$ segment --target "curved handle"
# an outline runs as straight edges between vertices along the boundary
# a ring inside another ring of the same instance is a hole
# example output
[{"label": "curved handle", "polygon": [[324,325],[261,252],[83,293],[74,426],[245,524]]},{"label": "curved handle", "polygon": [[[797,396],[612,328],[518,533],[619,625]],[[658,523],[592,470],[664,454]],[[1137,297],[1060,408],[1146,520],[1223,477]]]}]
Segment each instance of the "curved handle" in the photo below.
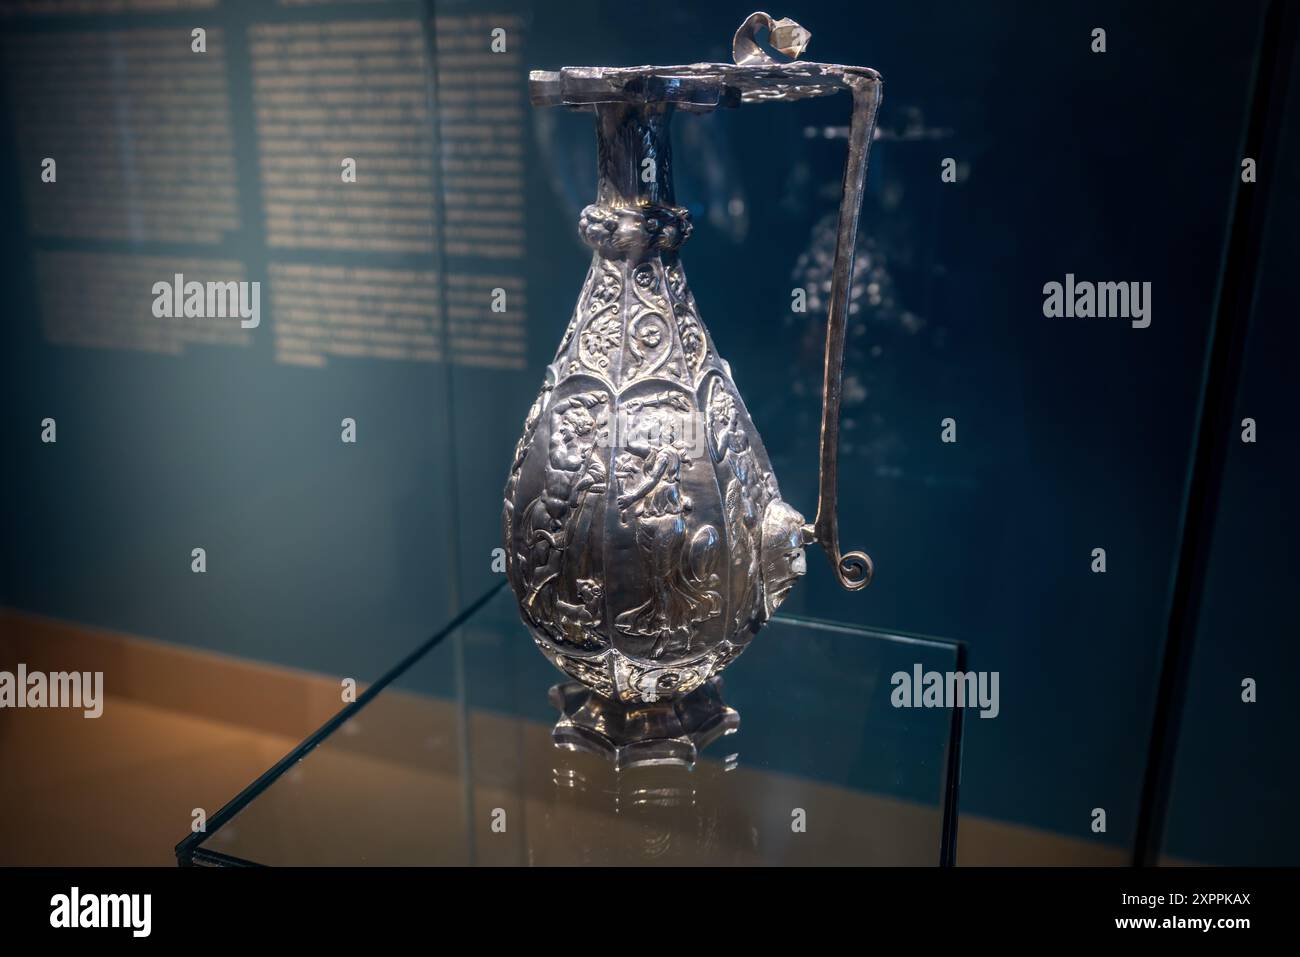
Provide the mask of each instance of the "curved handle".
[{"label": "curved handle", "polygon": [[867,166],[867,158],[880,97],[879,86],[861,77],[846,75],[843,80],[850,86],[853,102],[847,157],[842,190],[828,314],[825,353],[822,421],[821,425],[819,498],[815,522],[804,530],[806,539],[820,541],[842,586],[851,591],[863,588],[872,580],[874,569],[871,558],[863,551],[840,552],[837,521],[838,454],[843,355],[858,222]]}]

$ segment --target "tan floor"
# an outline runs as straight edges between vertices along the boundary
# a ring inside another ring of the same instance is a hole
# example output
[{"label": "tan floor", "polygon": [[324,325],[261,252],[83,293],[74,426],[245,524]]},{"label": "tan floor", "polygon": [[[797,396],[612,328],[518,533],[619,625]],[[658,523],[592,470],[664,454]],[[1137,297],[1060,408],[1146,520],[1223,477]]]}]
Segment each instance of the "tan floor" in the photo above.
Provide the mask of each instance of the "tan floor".
[{"label": "tan floor", "polygon": [[86,720],[78,710],[0,710],[0,865],[175,865],[174,846],[189,833],[195,807],[212,814],[342,707],[337,680],[192,650],[94,628],[0,609],[0,669],[12,671],[20,661],[31,670],[104,671],[108,690],[101,718]]},{"label": "tan floor", "polygon": [[87,721],[77,712],[58,710],[0,712],[0,750],[5,768],[0,804],[0,865],[176,865],[172,847],[189,832],[195,807],[210,814],[297,744],[294,738],[193,716],[121,698],[109,697],[102,718]]}]

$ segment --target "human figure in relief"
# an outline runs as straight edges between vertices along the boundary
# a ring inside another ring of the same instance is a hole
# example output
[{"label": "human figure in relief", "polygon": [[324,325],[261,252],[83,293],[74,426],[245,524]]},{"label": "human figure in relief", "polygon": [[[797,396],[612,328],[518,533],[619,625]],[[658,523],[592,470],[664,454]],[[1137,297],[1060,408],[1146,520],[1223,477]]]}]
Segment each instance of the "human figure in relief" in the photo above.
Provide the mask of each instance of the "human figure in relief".
[{"label": "human figure in relief", "polygon": [[689,464],[686,445],[678,441],[679,423],[677,412],[691,412],[690,402],[681,393],[666,392],[644,402],[633,400],[626,408],[637,417],[626,443],[626,452],[620,454],[614,466],[620,489],[617,504],[622,521],[633,520],[642,567],[641,579],[651,588],[649,600],[616,616],[615,626],[625,634],[655,638],[648,657],[656,658],[681,645],[689,652],[692,627],[721,613],[721,594],[698,586],[689,572],[687,551],[688,533],[686,518],[693,505],[681,488],[681,469]]},{"label": "human figure in relief", "polygon": [[605,432],[591,410],[607,401],[609,396],[603,392],[578,394],[558,401],[551,413],[552,424],[544,483],[541,492],[526,508],[522,516],[527,554],[525,579],[527,591],[524,605],[533,621],[543,627],[555,621],[556,602],[564,597],[557,595],[556,582],[567,550],[572,542],[578,515],[588,493],[605,491],[607,487],[606,468],[596,453]]}]

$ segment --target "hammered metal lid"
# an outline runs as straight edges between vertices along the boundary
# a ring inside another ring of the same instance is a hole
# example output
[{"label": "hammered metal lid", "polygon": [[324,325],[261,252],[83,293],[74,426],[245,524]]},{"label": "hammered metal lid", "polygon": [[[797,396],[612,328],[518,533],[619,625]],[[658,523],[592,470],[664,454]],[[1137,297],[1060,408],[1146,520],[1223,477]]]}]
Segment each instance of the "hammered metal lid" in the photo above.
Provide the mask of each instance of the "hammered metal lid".
[{"label": "hammered metal lid", "polygon": [[[744,21],[733,39],[733,63],[702,63],[666,66],[605,67],[565,67],[558,71],[531,71],[530,76],[530,99],[534,106],[565,106],[575,109],[588,109],[599,103],[669,103],[689,112],[707,112],[720,107],[738,107],[741,103],[795,100],[822,96],[853,89],[855,84],[880,84],[880,74],[871,68],[797,60],[811,38],[811,33],[789,18],[774,20],[768,13],[756,12]],[[776,60],[758,43],[758,30],[766,29],[774,49],[797,59],[786,62]]]}]

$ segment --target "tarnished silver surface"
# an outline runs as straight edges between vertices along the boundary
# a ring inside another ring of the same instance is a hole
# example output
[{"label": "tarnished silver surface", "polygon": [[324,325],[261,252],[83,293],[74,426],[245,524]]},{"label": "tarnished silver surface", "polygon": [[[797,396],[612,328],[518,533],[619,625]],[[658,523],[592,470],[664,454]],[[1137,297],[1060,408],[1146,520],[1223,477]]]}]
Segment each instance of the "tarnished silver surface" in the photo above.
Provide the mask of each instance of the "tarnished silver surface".
[{"label": "tarnished silver surface", "polygon": [[[880,76],[866,68],[773,59],[757,42],[758,29],[768,29],[775,44],[797,54],[810,36],[799,24],[758,13],[746,19],[732,44],[737,63],[635,68],[571,68],[531,75],[533,103],[593,110],[597,118],[598,199],[582,213],[578,231],[594,253],[576,308],[525,423],[506,485],[503,524],[508,576],[535,642],[553,664],[594,691],[629,706],[688,696],[739,655],[805,570],[804,545],[821,542],[843,586],[855,591],[871,578],[871,561],[863,552],[840,553],[835,516],[840,380],[848,290],[867,155],[880,97]],[[821,95],[849,90],[853,107],[828,317],[818,511],[812,525],[782,499],[762,442],[696,308],[678,253],[691,232],[690,214],[674,202],[669,124],[673,112]]]},{"label": "tarnished silver surface", "polygon": [[617,769],[654,765],[694,768],[700,750],[713,741],[735,731],[739,724],[739,714],[723,702],[721,677],[711,677],[689,694],[652,703],[622,704],[603,697],[579,682],[568,682],[552,687],[548,694],[551,704],[562,713],[552,733],[558,747],[590,752],[611,759]]}]

